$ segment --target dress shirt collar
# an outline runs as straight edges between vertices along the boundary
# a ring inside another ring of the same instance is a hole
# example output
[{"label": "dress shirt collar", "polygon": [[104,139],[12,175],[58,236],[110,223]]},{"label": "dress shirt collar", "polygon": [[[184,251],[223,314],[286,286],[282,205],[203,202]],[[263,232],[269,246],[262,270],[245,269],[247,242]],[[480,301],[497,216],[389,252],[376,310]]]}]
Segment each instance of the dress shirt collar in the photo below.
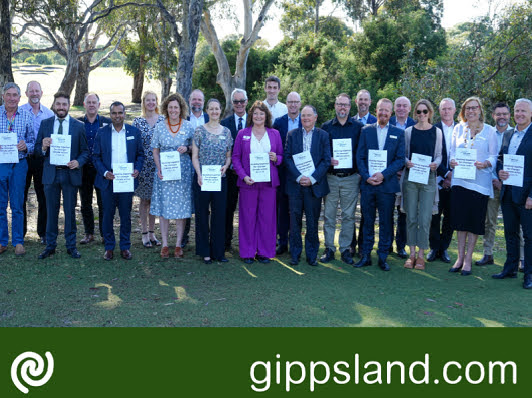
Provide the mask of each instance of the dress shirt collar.
[{"label": "dress shirt collar", "polygon": [[521,134],[519,135],[526,133],[529,129],[532,124],[531,122],[530,124],[521,131],[519,130],[518,129],[517,124],[514,129],[516,133]]},{"label": "dress shirt collar", "polygon": [[112,130],[112,132],[116,133],[120,133],[124,132],[125,134],[125,124],[123,124],[121,129],[119,130],[121,131],[117,131],[115,128],[114,124],[111,124]]}]

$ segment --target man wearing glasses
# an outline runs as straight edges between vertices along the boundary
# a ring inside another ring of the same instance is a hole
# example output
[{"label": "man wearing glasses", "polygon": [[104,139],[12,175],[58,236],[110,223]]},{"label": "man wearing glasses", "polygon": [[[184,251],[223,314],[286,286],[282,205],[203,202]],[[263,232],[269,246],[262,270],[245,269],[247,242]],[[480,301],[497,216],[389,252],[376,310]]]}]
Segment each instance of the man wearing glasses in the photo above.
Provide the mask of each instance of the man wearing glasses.
[{"label": "man wearing glasses", "polygon": [[[364,125],[350,117],[351,100],[348,94],[343,93],[336,96],[335,105],[336,117],[324,123],[321,128],[329,133],[331,152],[331,164],[326,175],[330,192],[325,198],[324,213],[324,225],[325,251],[320,259],[322,263],[327,263],[334,259],[336,249],[334,241],[335,237],[337,209],[340,202],[341,216],[341,229],[339,237],[339,247],[342,261],[350,265],[354,264],[350,250],[351,243],[355,226],[355,211],[360,189],[360,176],[357,172],[356,157],[356,152],[361,129]],[[341,155],[341,159],[335,158]]]},{"label": "man wearing glasses", "polygon": [[[277,192],[277,223],[278,245],[275,253],[279,255],[288,251],[289,231],[290,227],[289,208],[289,200],[285,190],[286,178],[286,172],[285,163],[282,163],[278,168],[280,183]],[[292,130],[302,127],[300,113],[301,105],[301,96],[296,92],[290,92],[287,97],[287,103],[288,113],[276,119],[273,124],[273,128],[279,131],[284,149],[286,141],[287,133]]]},{"label": "man wearing glasses", "polygon": [[[237,88],[231,93],[231,99],[234,113],[221,121],[220,125],[227,127],[231,132],[234,144],[234,142],[239,131],[246,127],[247,119],[246,109],[248,102],[247,94],[245,90]],[[237,184],[238,177],[232,166],[226,171],[227,181],[227,196],[225,234],[225,251],[231,251],[231,245],[233,234],[233,227],[234,213],[236,209],[238,199],[239,191]]]}]

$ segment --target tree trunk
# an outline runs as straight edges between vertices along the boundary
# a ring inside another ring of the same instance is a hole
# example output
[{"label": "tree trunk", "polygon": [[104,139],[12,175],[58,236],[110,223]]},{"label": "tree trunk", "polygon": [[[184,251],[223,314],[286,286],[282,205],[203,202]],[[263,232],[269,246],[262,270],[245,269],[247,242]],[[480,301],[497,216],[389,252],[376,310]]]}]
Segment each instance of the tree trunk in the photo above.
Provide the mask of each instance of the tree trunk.
[{"label": "tree trunk", "polygon": [[79,43],[74,39],[70,39],[66,38],[67,46],[67,55],[66,59],[67,63],[65,71],[65,74],[58,90],[58,92],[63,92],[71,96],[73,90],[76,83],[78,73],[79,61]]},{"label": "tree trunk", "polygon": [[76,88],[73,106],[82,106],[85,94],[89,92],[89,84],[90,62],[93,55],[86,55],[80,58],[78,68],[78,73],[76,81]]},{"label": "tree trunk", "polygon": [[171,88],[173,81],[171,77],[165,77],[167,78],[162,78],[160,79],[161,85],[161,102],[170,94]]},{"label": "tree trunk", "polygon": [[192,0],[188,1],[184,1],[183,14],[182,34],[180,40],[177,40],[178,44],[178,66],[176,76],[176,91],[180,93],[187,101],[192,89],[192,76],[197,42],[199,33],[203,7],[203,0]]},{"label": "tree trunk", "polygon": [[[11,28],[10,7],[10,0],[0,0],[0,77],[0,90],[8,82],[13,82],[14,80],[11,63],[12,61]],[[0,105],[3,103],[2,99],[0,95]]]},{"label": "tree trunk", "polygon": [[132,103],[140,104],[142,101],[142,96],[145,73],[146,63],[144,54],[141,54],[139,61],[139,69],[135,72],[134,76],[132,92]]}]

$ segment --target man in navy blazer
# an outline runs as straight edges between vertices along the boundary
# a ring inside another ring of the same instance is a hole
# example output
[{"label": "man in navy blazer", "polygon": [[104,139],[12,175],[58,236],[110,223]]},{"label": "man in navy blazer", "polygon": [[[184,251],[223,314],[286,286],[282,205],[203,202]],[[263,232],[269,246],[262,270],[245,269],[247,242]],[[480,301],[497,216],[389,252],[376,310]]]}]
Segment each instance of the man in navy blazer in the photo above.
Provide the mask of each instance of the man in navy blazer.
[{"label": "man in navy blazer", "polygon": [[[238,133],[242,129],[246,127],[247,119],[246,109],[248,102],[247,94],[245,90],[237,88],[231,93],[231,98],[233,110],[233,114],[222,120],[220,124],[228,128],[231,132],[234,144]],[[225,239],[225,251],[230,251],[234,228],[233,226],[234,216],[238,200],[239,190],[237,183],[238,177],[232,166],[226,171],[227,183],[227,192],[226,215],[225,230],[226,234]]]},{"label": "man in navy blazer", "polygon": [[[532,101],[528,99],[517,99],[514,108],[514,120],[516,125],[513,131],[508,131],[504,135],[497,165],[498,176],[503,182],[501,190],[501,207],[503,215],[507,257],[502,272],[491,276],[496,279],[516,278],[520,257],[520,226],[522,227],[524,242],[524,275],[523,288],[532,290]],[[508,179],[509,175],[508,169],[505,171],[504,158],[505,154],[524,156],[524,173],[522,187],[503,184]]]},{"label": "man in navy blazer", "polygon": [[[361,176],[361,198],[362,212],[365,220],[363,232],[364,238],[361,260],[354,265],[356,268],[372,265],[371,258],[371,253],[374,243],[374,228],[377,209],[379,213],[379,227],[378,264],[382,270],[389,271],[389,266],[386,261],[392,243],[393,231],[393,212],[396,192],[400,190],[397,172],[403,168],[405,163],[405,147],[403,130],[389,124],[392,111],[392,103],[389,99],[383,98],[377,103],[377,114],[378,122],[372,125],[367,125],[362,129],[356,156],[358,169]],[[387,157],[386,166],[381,172],[369,169],[369,158],[371,150],[385,150]]]},{"label": "man in navy blazer", "polygon": [[[45,193],[47,214],[46,237],[47,246],[39,256],[38,259],[44,259],[55,253],[57,244],[58,226],[58,218],[60,206],[61,192],[63,196],[63,206],[65,218],[65,226],[64,230],[67,252],[72,258],[81,258],[80,254],[76,247],[76,226],[75,211],[78,187],[82,185],[82,167],[88,161],[89,155],[84,125],[69,115],[70,99],[68,94],[59,92],[54,95],[53,109],[55,116],[42,121],[39,130],[35,150],[35,155],[44,157],[42,181]],[[71,139],[70,161],[64,165],[50,164],[50,145],[53,145],[51,134],[69,135]]]},{"label": "man in navy blazer", "polygon": [[102,225],[105,247],[104,259],[110,261],[113,257],[113,252],[116,244],[113,223],[115,213],[117,206],[120,218],[120,243],[121,257],[127,260],[132,258],[130,251],[131,214],[133,191],[129,192],[114,193],[113,184],[115,177],[113,173],[113,163],[133,163],[134,189],[138,184],[137,178],[142,168],[144,159],[144,153],[140,131],[131,125],[124,123],[125,107],[121,102],[114,102],[110,107],[111,124],[99,129],[95,139],[93,150],[93,163],[97,172],[94,184],[96,188],[100,189],[103,205],[103,220]]},{"label": "man in navy blazer", "polygon": [[[286,182],[286,168],[284,162],[278,168],[280,184],[277,190],[277,223],[278,245],[276,251],[277,256],[288,251],[288,245],[290,225],[289,208],[289,200],[285,190]],[[276,119],[273,124],[273,128],[279,131],[284,149],[286,142],[288,131],[302,127],[300,113],[301,105],[301,96],[296,92],[290,92],[287,96],[287,103],[288,113]]]},{"label": "man in navy blazer", "polygon": [[452,239],[453,232],[450,223],[451,189],[452,170],[449,165],[449,160],[448,155],[450,148],[454,126],[457,124],[454,118],[456,110],[455,101],[450,98],[443,98],[439,105],[440,121],[434,125],[442,131],[442,161],[437,170],[437,176],[439,193],[438,212],[432,216],[429,237],[430,252],[427,257],[427,261],[431,262],[439,258],[446,263],[450,263],[450,257],[447,251]]},{"label": "man in navy blazer", "polygon": [[[302,249],[301,231],[303,211],[305,212],[306,222],[305,248],[308,265],[318,266],[317,257],[319,247],[318,224],[321,208],[322,197],[326,196],[329,192],[326,174],[331,162],[329,136],[327,132],[314,126],[318,117],[316,109],[310,105],[306,105],[302,110],[301,114],[302,128],[295,129],[288,132],[285,150],[286,172],[286,192],[289,198],[290,218],[290,243],[291,265],[298,265]],[[314,169],[310,176],[303,175],[295,164],[294,156],[310,151]]]}]

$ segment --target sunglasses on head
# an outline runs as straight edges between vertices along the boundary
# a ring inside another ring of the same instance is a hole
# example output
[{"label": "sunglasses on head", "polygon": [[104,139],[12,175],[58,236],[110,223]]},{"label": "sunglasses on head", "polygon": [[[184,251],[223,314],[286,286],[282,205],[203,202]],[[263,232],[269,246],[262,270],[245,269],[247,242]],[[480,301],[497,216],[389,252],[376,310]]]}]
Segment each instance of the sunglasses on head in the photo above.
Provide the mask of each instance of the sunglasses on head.
[{"label": "sunglasses on head", "polygon": [[423,114],[427,114],[429,113],[428,109],[424,109],[422,110],[416,110],[416,113],[419,115],[423,113]]}]

